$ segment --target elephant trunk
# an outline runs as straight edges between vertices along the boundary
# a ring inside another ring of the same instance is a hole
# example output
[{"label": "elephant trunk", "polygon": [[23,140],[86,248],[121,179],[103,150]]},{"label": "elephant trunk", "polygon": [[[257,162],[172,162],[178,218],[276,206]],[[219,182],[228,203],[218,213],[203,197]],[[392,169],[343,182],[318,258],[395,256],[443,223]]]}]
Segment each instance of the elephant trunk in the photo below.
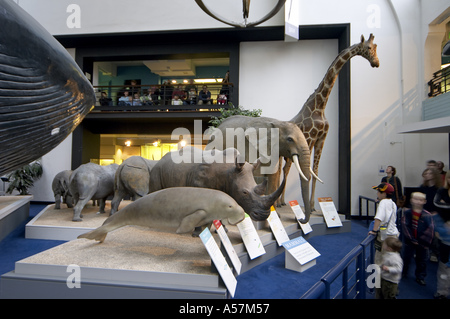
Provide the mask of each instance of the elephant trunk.
[{"label": "elephant trunk", "polygon": [[[309,154],[303,154],[301,164],[299,162],[297,153],[291,157],[299,173],[300,177],[300,182],[302,197],[304,203],[305,211],[305,219],[299,221],[304,224],[308,222],[310,218],[311,210],[310,201],[309,197],[310,197],[309,185],[310,175],[310,164],[309,162],[310,156],[306,156]],[[301,177],[305,175],[305,178]]]}]

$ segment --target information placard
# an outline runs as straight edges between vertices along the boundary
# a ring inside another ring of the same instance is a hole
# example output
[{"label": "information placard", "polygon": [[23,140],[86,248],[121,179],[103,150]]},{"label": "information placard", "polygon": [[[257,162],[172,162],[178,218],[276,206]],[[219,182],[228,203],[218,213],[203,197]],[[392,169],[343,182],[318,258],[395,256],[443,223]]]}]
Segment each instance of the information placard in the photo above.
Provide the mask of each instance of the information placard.
[{"label": "information placard", "polygon": [[300,220],[305,218],[306,217],[303,211],[299,205],[296,199],[292,201],[289,201],[290,206],[295,215],[298,222],[302,230],[305,235],[311,232],[312,232],[312,228],[309,222],[304,224],[300,222]]},{"label": "information placard", "polygon": [[304,238],[300,236],[287,242],[283,243],[283,247],[302,265],[307,263],[320,256],[320,253],[309,244]]},{"label": "information placard", "polygon": [[267,220],[276,240],[277,240],[278,245],[281,246],[284,242],[289,241],[289,238],[283,225],[274,207],[272,205],[271,210],[271,212]]},{"label": "information placard", "polygon": [[214,225],[216,229],[220,239],[235,269],[237,274],[239,275],[241,270],[242,264],[235,250],[234,249],[232,244],[223,226],[219,220],[214,220]]},{"label": "information placard", "polygon": [[250,218],[246,213],[243,221],[237,224],[238,229],[240,233],[244,244],[246,248],[249,255],[250,259],[254,259],[266,253],[266,252],[258,234]]},{"label": "information placard", "polygon": [[219,273],[232,297],[234,297],[235,291],[236,291],[237,281],[232,272],[230,268],[212,235],[209,229],[210,228],[206,228],[200,235],[200,237],[215,266]]},{"label": "information placard", "polygon": [[328,228],[335,227],[339,227],[343,226],[343,225],[340,219],[335,206],[331,197],[320,197],[322,198],[318,198],[319,204],[320,206],[326,223]]}]

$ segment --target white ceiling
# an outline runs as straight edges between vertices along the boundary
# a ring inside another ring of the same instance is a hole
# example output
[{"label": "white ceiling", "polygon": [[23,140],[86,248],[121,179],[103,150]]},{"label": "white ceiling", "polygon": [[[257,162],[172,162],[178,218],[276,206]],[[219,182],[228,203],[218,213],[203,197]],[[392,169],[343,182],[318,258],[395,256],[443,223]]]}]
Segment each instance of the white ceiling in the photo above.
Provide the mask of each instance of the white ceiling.
[{"label": "white ceiling", "polygon": [[213,66],[229,66],[229,58],[202,58],[200,59],[188,59],[166,60],[131,61],[98,62],[99,68],[101,69],[106,73],[116,73],[118,66],[133,66],[146,65],[151,71],[151,72],[165,77],[169,76],[196,76],[196,67]]}]

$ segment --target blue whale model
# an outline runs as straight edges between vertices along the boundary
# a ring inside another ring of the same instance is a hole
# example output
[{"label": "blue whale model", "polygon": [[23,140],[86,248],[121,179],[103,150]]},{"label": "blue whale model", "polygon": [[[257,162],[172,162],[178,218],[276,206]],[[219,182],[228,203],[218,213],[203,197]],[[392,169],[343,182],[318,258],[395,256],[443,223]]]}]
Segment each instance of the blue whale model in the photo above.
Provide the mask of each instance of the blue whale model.
[{"label": "blue whale model", "polygon": [[94,105],[95,101],[94,91],[91,85],[65,48],[36,21],[13,1],[0,0],[0,176],[29,163],[44,155],[54,148],[72,132]]}]

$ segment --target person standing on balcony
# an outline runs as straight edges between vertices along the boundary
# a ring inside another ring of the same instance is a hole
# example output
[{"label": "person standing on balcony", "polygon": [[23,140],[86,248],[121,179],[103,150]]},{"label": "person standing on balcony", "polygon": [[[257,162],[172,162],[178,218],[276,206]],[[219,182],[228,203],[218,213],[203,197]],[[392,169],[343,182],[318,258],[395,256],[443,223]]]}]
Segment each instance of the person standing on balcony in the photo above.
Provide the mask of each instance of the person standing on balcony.
[{"label": "person standing on balcony", "polygon": [[99,100],[101,106],[111,106],[112,104],[112,99],[108,97],[106,92],[101,92],[101,96]]},{"label": "person standing on balcony", "polygon": [[119,106],[131,106],[132,100],[131,96],[129,96],[129,92],[128,91],[124,91],[123,94],[124,94],[123,96],[119,98]]},{"label": "person standing on balcony", "polygon": [[142,106],[142,103],[141,98],[139,93],[134,93],[133,100],[133,106]]},{"label": "person standing on balcony", "polygon": [[178,95],[174,95],[173,99],[172,100],[172,105],[183,105],[183,102]]},{"label": "person standing on balcony", "polygon": [[196,94],[198,93],[197,86],[196,87],[194,79],[190,79],[188,84],[185,86],[185,90],[186,92],[190,92],[192,88],[193,90],[194,88],[194,90]]},{"label": "person standing on balcony", "polygon": [[202,91],[200,91],[198,98],[198,105],[202,105],[205,104],[210,105],[211,103],[211,93],[208,89],[206,85],[203,85],[203,87]]},{"label": "person standing on balcony", "polygon": [[227,104],[227,97],[224,91],[222,89],[221,91],[217,98],[217,104],[219,105],[223,105]]},{"label": "person standing on balcony", "polygon": [[197,92],[195,88],[190,88],[190,90],[188,92],[188,99],[187,97],[188,104],[193,105],[197,104]]},{"label": "person standing on balcony", "polygon": [[173,87],[170,83],[170,81],[166,80],[161,88],[161,96],[163,101],[163,105],[170,105],[174,88]]},{"label": "person standing on balcony", "polygon": [[146,90],[142,96],[140,98],[141,102],[143,106],[149,106],[153,105],[151,94]]}]

